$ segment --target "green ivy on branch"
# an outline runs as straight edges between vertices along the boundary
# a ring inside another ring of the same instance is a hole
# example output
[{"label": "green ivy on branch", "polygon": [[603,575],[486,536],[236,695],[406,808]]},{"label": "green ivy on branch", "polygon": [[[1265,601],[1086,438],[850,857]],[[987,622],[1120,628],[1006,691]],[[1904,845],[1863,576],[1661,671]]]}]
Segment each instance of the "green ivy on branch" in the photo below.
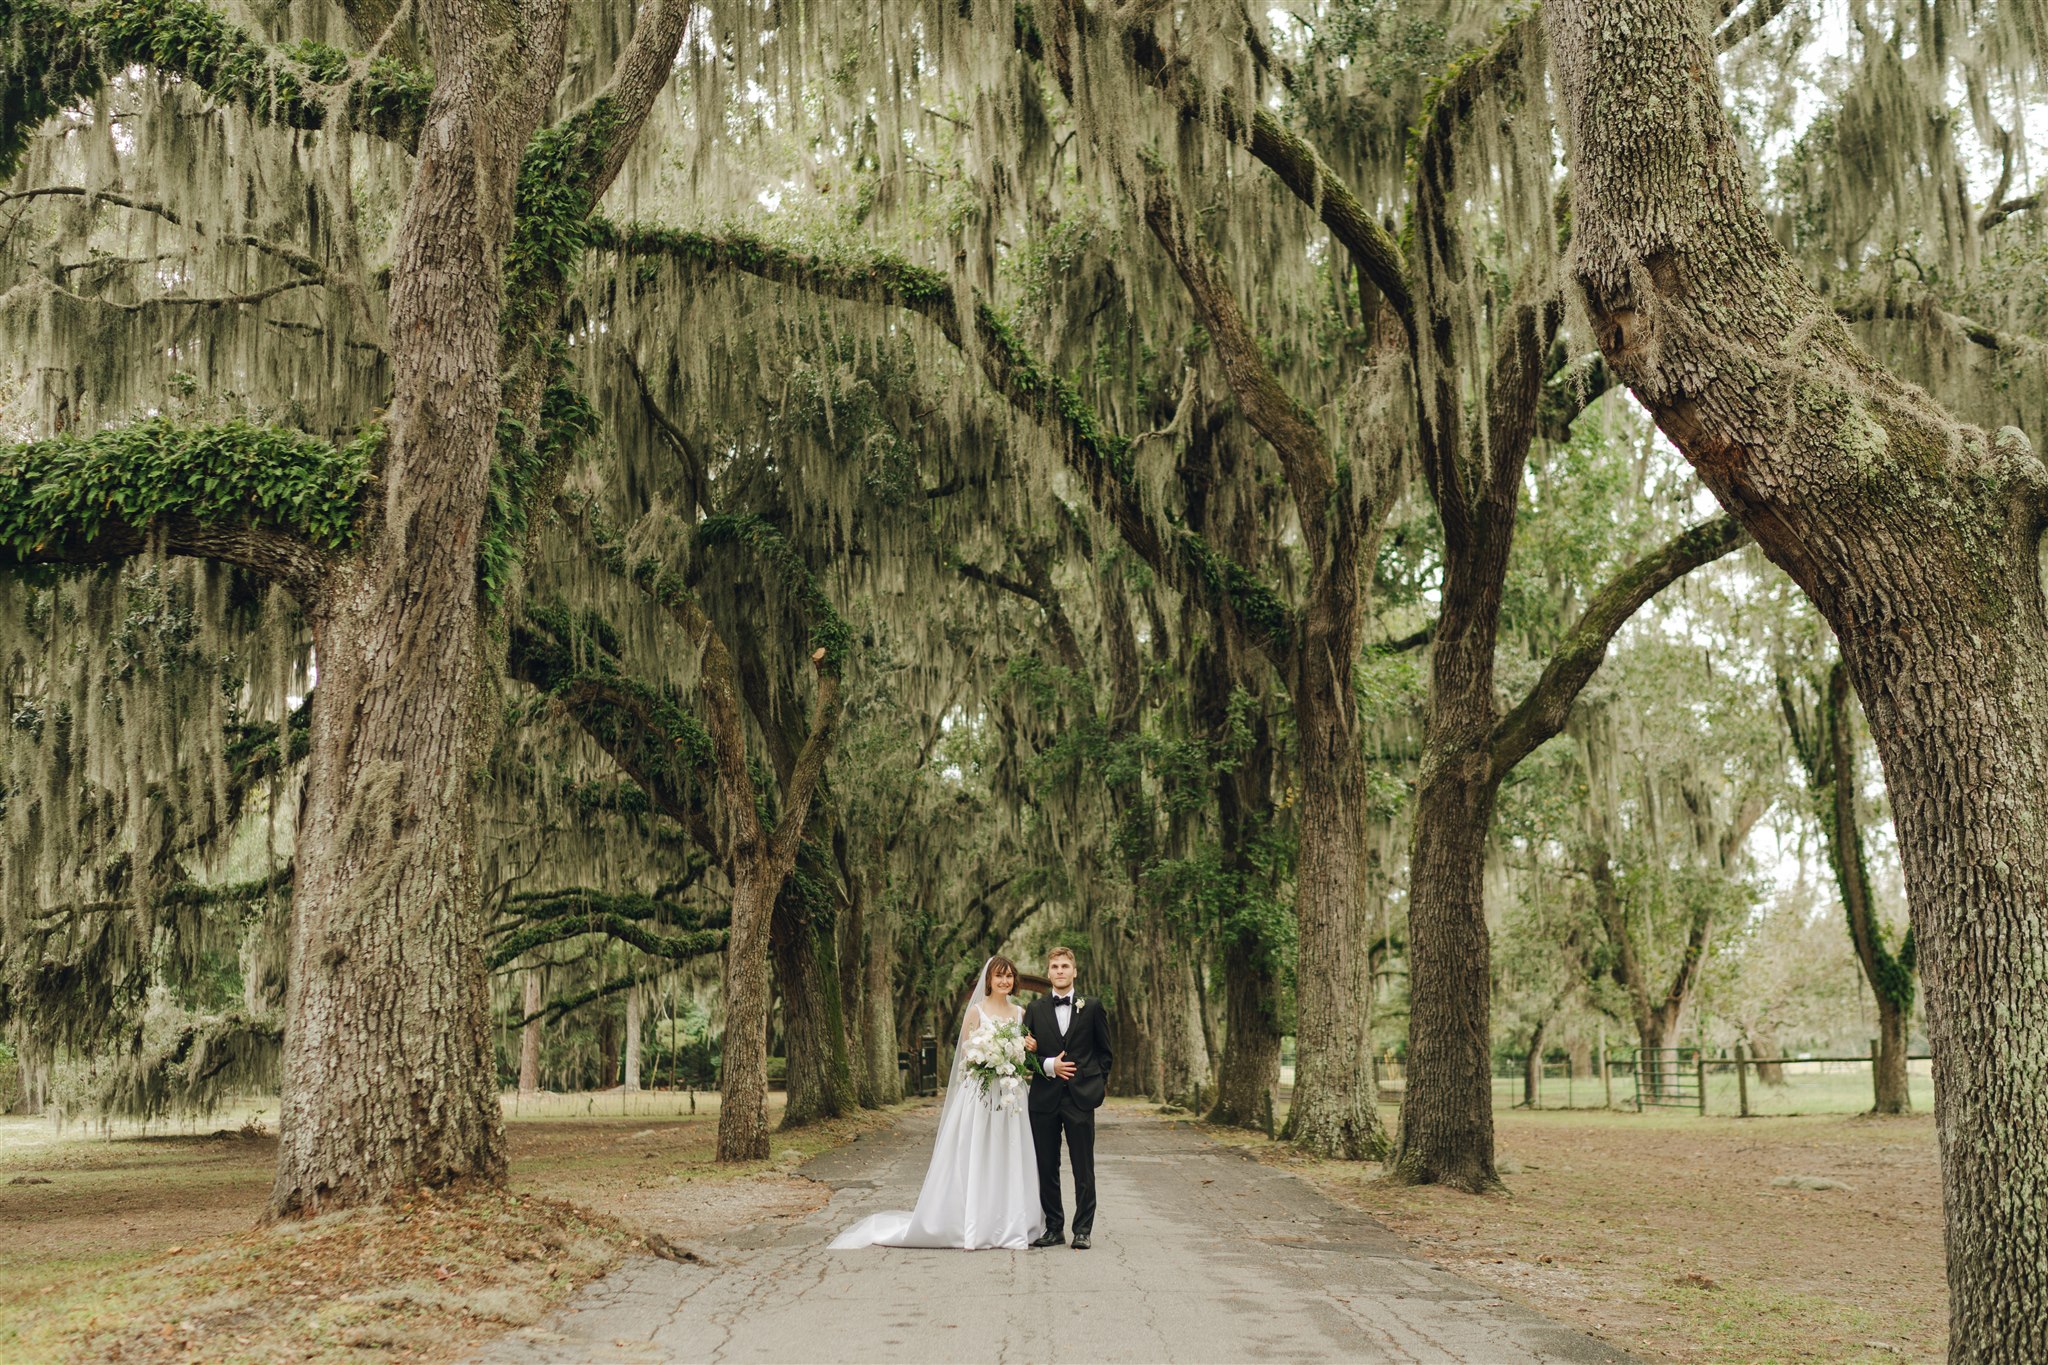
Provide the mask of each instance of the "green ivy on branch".
[{"label": "green ivy on branch", "polygon": [[270,532],[322,555],[348,550],[355,542],[383,428],[371,425],[346,445],[336,446],[298,432],[239,421],[190,428],[157,418],[146,422],[0,448],[0,565],[104,558],[95,548],[103,541],[134,542],[171,520],[210,532]]},{"label": "green ivy on branch", "polygon": [[530,527],[531,508],[537,493],[568,463],[578,445],[598,428],[598,416],[582,393],[569,383],[566,360],[551,365],[557,375],[542,394],[538,436],[514,419],[510,410],[500,410],[496,453],[491,466],[483,535],[479,547],[479,585],[485,602],[493,609],[502,609],[520,567]]},{"label": "green ivy on branch", "polygon": [[273,49],[200,0],[103,0],[78,8],[48,0],[16,0],[0,31],[0,179],[11,174],[37,126],[94,93],[110,73],[136,63],[193,83],[215,99],[241,107],[263,122],[310,130],[324,127],[334,108],[344,110],[353,128],[410,145],[417,139],[431,91],[431,76],[384,57],[360,61],[336,48],[310,41]]},{"label": "green ivy on branch", "polygon": [[842,669],[853,645],[853,631],[818,583],[807,562],[786,537],[757,515],[718,514],[705,518],[696,529],[700,543],[708,545],[741,544],[777,570],[792,591],[809,625],[813,645],[827,651],[821,670],[836,674]]},{"label": "green ivy on branch", "polygon": [[592,738],[614,756],[664,813],[683,820],[697,799],[690,786],[693,773],[708,781],[717,768],[710,738],[701,724],[679,706],[672,694],[624,674],[615,657],[608,627],[596,619],[575,620],[564,607],[553,605],[530,609],[512,631],[510,659],[514,674],[562,704]]},{"label": "green ivy on branch", "polygon": [[584,252],[611,234],[608,225],[595,215],[598,176],[611,140],[617,136],[623,118],[614,101],[600,97],[574,114],[536,133],[524,152],[515,189],[515,223],[505,262],[506,303],[500,326],[508,342],[553,331],[539,327],[544,311],[560,298]]}]

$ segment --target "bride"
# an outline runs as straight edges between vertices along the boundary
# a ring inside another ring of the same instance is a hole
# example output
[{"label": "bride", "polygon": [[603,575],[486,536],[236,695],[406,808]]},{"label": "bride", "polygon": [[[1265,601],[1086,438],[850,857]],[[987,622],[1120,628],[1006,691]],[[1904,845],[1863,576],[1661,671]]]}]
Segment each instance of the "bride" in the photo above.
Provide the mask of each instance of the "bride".
[{"label": "bride", "polygon": [[1035,1158],[1027,1109],[1020,1097],[1003,1107],[996,1090],[985,1096],[963,1065],[964,1045],[983,1024],[1023,1020],[1023,1010],[1009,1000],[1017,980],[1016,967],[998,955],[987,960],[965,1010],[932,1155],[914,1212],[878,1212],[849,1227],[829,1245],[833,1250],[871,1246],[1023,1249],[1043,1232],[1044,1222],[1035,1173]]}]

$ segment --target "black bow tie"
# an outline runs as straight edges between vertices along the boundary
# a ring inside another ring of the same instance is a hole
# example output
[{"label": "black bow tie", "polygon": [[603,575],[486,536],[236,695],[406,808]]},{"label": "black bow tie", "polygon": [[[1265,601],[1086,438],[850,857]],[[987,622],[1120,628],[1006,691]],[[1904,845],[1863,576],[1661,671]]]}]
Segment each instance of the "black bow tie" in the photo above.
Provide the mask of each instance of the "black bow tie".
[{"label": "black bow tie", "polygon": [[1054,995],[1053,1002],[1056,1006],[1063,1005],[1071,1007],[1072,1001],[1072,996],[1066,996]]}]

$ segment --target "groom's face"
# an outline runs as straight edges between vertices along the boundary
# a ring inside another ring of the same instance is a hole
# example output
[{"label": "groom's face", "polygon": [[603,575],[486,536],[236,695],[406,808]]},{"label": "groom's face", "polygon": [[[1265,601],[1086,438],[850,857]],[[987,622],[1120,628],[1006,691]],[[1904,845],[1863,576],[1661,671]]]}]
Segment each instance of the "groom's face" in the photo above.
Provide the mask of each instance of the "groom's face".
[{"label": "groom's face", "polygon": [[1076,964],[1072,958],[1060,957],[1051,960],[1047,967],[1047,975],[1056,993],[1065,993],[1070,990],[1076,975]]}]

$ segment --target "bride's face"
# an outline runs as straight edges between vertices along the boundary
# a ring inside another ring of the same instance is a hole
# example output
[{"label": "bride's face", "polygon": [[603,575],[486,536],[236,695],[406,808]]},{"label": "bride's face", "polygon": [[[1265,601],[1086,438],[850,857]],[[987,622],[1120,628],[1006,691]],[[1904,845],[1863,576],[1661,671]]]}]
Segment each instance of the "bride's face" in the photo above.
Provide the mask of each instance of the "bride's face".
[{"label": "bride's face", "polygon": [[991,976],[990,985],[991,993],[996,994],[1008,995],[1014,990],[1015,980],[1014,973],[998,968]]}]

